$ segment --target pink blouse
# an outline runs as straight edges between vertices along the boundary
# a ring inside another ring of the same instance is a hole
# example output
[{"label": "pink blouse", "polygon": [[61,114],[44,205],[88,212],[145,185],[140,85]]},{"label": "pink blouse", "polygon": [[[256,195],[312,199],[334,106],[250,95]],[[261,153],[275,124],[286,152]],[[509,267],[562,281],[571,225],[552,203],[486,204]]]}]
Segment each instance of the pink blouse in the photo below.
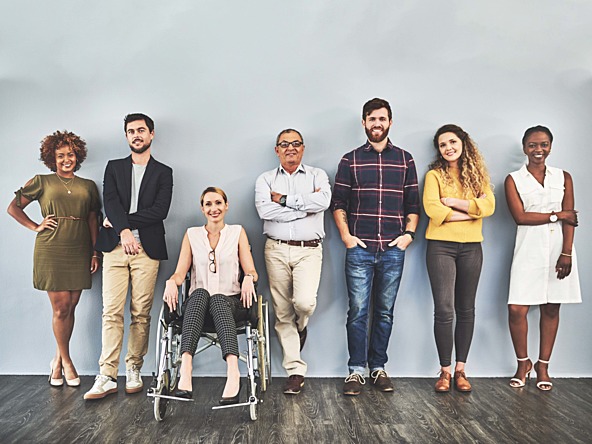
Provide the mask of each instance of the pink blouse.
[{"label": "pink blouse", "polygon": [[227,225],[221,230],[219,241],[214,251],[215,257],[215,272],[209,256],[212,251],[207,235],[208,234],[204,226],[188,228],[187,232],[192,252],[191,284],[190,293],[199,288],[204,288],[212,295],[216,294],[235,295],[241,293],[241,287],[239,281],[239,262],[238,247],[239,239],[242,229],[242,225]]}]

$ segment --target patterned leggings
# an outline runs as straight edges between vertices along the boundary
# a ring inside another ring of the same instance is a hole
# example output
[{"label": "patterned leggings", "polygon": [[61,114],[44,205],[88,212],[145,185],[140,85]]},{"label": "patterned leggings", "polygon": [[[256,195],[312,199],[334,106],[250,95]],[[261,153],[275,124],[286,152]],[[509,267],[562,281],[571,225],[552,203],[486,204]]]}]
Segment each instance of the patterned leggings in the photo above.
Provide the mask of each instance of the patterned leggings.
[{"label": "patterned leggings", "polygon": [[207,290],[200,288],[192,293],[185,303],[182,331],[181,350],[181,354],[188,352],[194,355],[196,350],[198,342],[204,326],[206,315],[209,312],[213,319],[217,334],[221,347],[223,359],[229,354],[239,356],[236,326],[234,316],[242,307],[239,295],[228,296],[220,294],[210,295]]}]

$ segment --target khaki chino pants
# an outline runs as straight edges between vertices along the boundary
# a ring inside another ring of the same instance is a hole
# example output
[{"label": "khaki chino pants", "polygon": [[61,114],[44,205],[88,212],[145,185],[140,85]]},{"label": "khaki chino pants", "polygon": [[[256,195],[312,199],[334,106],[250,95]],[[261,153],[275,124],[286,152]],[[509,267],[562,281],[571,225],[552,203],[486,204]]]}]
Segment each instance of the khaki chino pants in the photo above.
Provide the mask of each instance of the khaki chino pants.
[{"label": "khaki chino pants", "polygon": [[118,373],[118,369],[124,334],[124,310],[130,282],[131,282],[131,296],[130,307],[131,321],[128,340],[127,354],[125,360],[127,370],[134,366],[141,368],[143,364],[143,358],[147,352],[151,317],[150,312],[153,304],[154,290],[159,267],[159,261],[150,258],[142,248],[137,255],[127,255],[119,244],[113,251],[104,254],[103,273],[103,304],[102,327],[102,352],[99,362],[100,374],[116,378]]},{"label": "khaki chino pants", "polygon": [[271,294],[276,318],[275,327],[283,352],[283,366],[286,370],[288,375],[306,375],[307,365],[302,359],[300,353],[300,343],[298,331],[302,331],[307,326],[309,319],[316,307],[316,301],[321,272],[322,260],[322,245],[315,247],[308,247],[292,246],[268,239],[265,245],[265,259]]}]

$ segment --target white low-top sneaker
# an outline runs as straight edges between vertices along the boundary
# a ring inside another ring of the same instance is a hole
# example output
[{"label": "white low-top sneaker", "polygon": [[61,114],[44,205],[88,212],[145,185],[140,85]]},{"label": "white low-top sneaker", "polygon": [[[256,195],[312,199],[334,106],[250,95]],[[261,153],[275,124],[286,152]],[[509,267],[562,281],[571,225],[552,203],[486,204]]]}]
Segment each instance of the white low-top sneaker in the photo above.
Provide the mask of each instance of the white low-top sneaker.
[{"label": "white low-top sneaker", "polygon": [[140,370],[136,366],[132,366],[131,368],[126,371],[126,383],[125,392],[129,394],[136,393],[142,391],[143,387],[143,382],[140,375]]},{"label": "white low-top sneaker", "polygon": [[89,391],[84,394],[84,400],[101,399],[112,393],[117,393],[117,383],[107,376],[103,375],[97,375],[94,382],[93,386]]}]

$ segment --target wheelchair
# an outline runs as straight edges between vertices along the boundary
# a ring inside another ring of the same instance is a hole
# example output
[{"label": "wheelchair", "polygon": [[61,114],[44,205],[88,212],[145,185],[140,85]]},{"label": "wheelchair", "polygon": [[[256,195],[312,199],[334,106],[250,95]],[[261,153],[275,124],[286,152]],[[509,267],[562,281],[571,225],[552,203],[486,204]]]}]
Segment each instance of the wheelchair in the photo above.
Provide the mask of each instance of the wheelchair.
[{"label": "wheelchair", "polygon": [[[224,406],[213,406],[212,409],[217,409],[248,406],[251,420],[256,421],[258,414],[258,407],[262,400],[262,396],[271,382],[271,369],[269,335],[269,310],[268,303],[259,295],[256,302],[247,310],[241,311],[235,318],[237,330],[237,335],[245,335],[246,341],[246,350],[240,352],[239,360],[247,364],[247,401]],[[180,376],[181,356],[180,352],[182,331],[183,316],[182,309],[184,301],[189,297],[190,280],[189,273],[179,291],[179,300],[176,311],[171,312],[165,302],[159,314],[156,347],[156,373],[153,373],[153,380],[147,394],[153,400],[154,414],[156,421],[162,421],[165,417],[169,401],[194,401],[187,399],[182,399],[173,396]],[[213,321],[208,314],[199,342],[206,341],[196,351],[194,356],[213,346],[220,348]]]}]

